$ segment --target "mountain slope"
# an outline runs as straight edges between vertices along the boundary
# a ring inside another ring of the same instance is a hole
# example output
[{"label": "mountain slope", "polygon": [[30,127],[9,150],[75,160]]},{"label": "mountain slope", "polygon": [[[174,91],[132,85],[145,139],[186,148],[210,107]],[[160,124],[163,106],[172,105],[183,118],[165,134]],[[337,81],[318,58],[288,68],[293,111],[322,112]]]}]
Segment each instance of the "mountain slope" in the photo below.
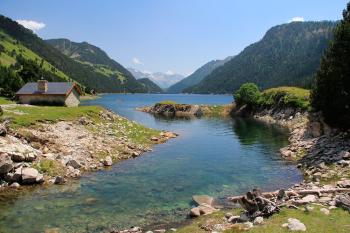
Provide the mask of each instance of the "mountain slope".
[{"label": "mountain slope", "polygon": [[219,67],[223,65],[227,62],[233,58],[233,56],[230,56],[223,60],[214,60],[207,63],[198,69],[192,74],[175,84],[171,86],[167,89],[167,93],[180,93],[185,89],[189,87],[193,86],[199,83],[200,82],[214,70]]},{"label": "mountain slope", "polygon": [[71,79],[76,81],[86,87],[92,88],[100,92],[144,92],[143,86],[139,84],[129,72],[121,70],[117,70],[120,74],[119,76],[114,73],[102,72],[105,68],[97,69],[89,64],[84,64],[68,57],[47,43],[32,32],[32,31],[25,28],[14,21],[4,16],[0,15],[0,30],[14,39],[49,63],[62,72]]},{"label": "mountain slope", "polygon": [[149,72],[143,72],[132,68],[128,68],[129,71],[133,74],[136,79],[144,78],[148,78],[158,85],[159,86],[164,89],[166,89],[170,86],[178,82],[184,78],[185,77],[179,74],[175,74],[170,72],[165,73],[161,72],[153,72],[155,73]]},{"label": "mountain slope", "polygon": [[143,78],[136,80],[143,85],[146,90],[147,93],[163,93],[163,91],[158,85],[153,82],[148,78]]},{"label": "mountain slope", "polygon": [[131,75],[129,71],[117,62],[109,57],[103,50],[97,47],[86,42],[79,43],[71,41],[67,39],[50,39],[45,41],[53,46],[64,54],[71,58],[82,62],[86,62],[92,64],[97,64],[104,65],[109,67],[113,70],[117,70],[120,72],[130,76]]},{"label": "mountain slope", "polygon": [[322,22],[297,22],[276,26],[270,29],[260,41],[251,45],[246,48],[238,55],[222,66],[216,69],[198,84],[193,87],[187,88],[184,92],[197,93],[231,93],[237,90],[243,83],[250,82],[256,83],[260,88],[264,89],[277,86],[297,86],[306,87],[311,85],[315,73],[319,66],[321,58],[333,34],[333,30],[336,24],[335,22],[324,21]]}]

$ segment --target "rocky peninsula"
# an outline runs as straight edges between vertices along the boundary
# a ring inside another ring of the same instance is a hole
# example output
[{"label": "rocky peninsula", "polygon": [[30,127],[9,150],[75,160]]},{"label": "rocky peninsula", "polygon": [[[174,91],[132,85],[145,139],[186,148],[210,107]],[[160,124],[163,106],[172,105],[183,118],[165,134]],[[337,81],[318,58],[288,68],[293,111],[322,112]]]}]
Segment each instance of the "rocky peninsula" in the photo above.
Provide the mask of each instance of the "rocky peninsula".
[{"label": "rocky peninsula", "polygon": [[110,166],[119,161],[137,157],[143,153],[151,150],[152,145],[164,142],[178,135],[170,132],[163,132],[147,128],[135,122],[130,121],[108,110],[98,107],[78,107],[74,108],[56,107],[40,107],[10,103],[1,106],[2,122],[0,126],[0,191],[17,189],[23,185],[42,184],[63,184],[70,179],[80,177],[81,173],[103,169]]}]

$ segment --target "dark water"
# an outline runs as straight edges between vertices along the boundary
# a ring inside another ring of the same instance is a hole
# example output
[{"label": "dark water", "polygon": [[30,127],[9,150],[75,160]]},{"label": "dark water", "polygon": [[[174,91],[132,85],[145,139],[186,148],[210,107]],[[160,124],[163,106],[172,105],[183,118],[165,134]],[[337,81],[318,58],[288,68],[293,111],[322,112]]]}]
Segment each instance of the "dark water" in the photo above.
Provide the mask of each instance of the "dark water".
[{"label": "dark water", "polygon": [[210,104],[227,104],[233,99],[229,96],[191,95],[117,95],[111,94],[83,104],[102,105],[130,119],[154,128],[175,131],[181,135],[165,144],[156,146],[153,151],[136,159],[122,162],[105,171],[101,171],[84,176],[81,180],[66,186],[55,186],[45,189],[41,188],[12,199],[0,200],[0,232],[41,232],[45,229],[58,227],[63,232],[100,232],[112,227],[122,228],[134,225],[154,227],[166,223],[175,223],[184,220],[191,206],[191,196],[198,194],[206,194],[218,197],[240,194],[253,187],[262,187],[266,190],[287,186],[293,183],[300,181],[302,177],[294,165],[280,159],[277,150],[287,144],[287,132],[279,128],[262,124],[252,120],[207,118],[191,120],[180,119],[174,120],[154,117],[145,113],[135,111],[136,107],[150,105],[163,100],[172,100],[183,103]]}]

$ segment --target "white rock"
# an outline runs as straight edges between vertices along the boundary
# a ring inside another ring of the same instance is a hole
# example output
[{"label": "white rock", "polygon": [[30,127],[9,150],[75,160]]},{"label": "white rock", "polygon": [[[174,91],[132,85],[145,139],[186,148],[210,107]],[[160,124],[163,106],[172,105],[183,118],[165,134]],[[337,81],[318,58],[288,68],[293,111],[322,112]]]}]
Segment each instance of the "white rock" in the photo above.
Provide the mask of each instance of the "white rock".
[{"label": "white rock", "polygon": [[111,157],[109,156],[107,156],[103,162],[104,166],[112,166],[113,162]]},{"label": "white rock", "polygon": [[228,220],[228,222],[233,223],[237,222],[240,218],[240,216],[231,216]]},{"label": "white rock", "polygon": [[40,174],[40,172],[36,178],[36,183],[43,183],[44,182],[44,178],[43,174]]},{"label": "white rock", "polygon": [[254,225],[259,225],[263,223],[264,221],[263,217],[256,217],[253,222]]},{"label": "white rock", "polygon": [[16,182],[13,183],[9,186],[15,188],[21,187],[20,186],[20,184]]},{"label": "white rock", "polygon": [[310,206],[306,206],[305,209],[306,211],[310,212],[314,210],[314,207]]},{"label": "white rock", "polygon": [[312,203],[317,201],[317,197],[314,195],[308,195],[304,197],[301,199],[301,200],[307,203]]},{"label": "white rock", "polygon": [[249,229],[253,227],[253,223],[249,222],[245,222],[244,221],[243,226],[245,229]]},{"label": "white rock", "polygon": [[284,227],[288,227],[289,230],[294,231],[306,231],[306,226],[297,219],[293,218],[289,218],[288,221],[289,222],[282,225]]},{"label": "white rock", "polygon": [[32,168],[23,168],[22,171],[22,182],[26,184],[29,184],[36,183],[36,179],[39,174],[39,173],[36,169]]},{"label": "white rock", "polygon": [[326,215],[329,215],[330,213],[330,211],[329,210],[325,208],[321,208],[320,211]]}]

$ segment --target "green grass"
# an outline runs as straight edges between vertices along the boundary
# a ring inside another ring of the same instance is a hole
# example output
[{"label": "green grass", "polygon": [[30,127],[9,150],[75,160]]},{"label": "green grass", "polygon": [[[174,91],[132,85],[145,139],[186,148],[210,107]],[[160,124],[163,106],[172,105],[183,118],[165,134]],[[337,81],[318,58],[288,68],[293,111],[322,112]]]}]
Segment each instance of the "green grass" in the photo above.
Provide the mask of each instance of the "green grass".
[{"label": "green grass", "polygon": [[[25,59],[32,60],[36,60],[41,63],[41,57],[20,43],[15,40],[10,36],[0,30],[0,34],[1,38],[0,40],[0,44],[4,46],[5,50],[6,51],[1,53],[0,58],[1,65],[8,66],[9,66],[16,63],[16,59],[15,54],[13,57],[9,55],[13,50],[16,51],[16,54],[22,54],[22,55]],[[54,73],[54,74],[61,78],[65,80],[69,80],[69,77],[64,73],[58,69],[55,69],[58,71]],[[52,73],[51,68],[55,68],[50,63],[44,60],[43,67],[43,69],[47,71]]]},{"label": "green grass", "polygon": [[310,91],[308,90],[296,87],[276,87],[278,88],[274,88],[268,89],[262,92],[258,105],[263,106],[269,107],[273,106],[286,107],[296,107],[307,110],[310,108]]},{"label": "green grass", "polygon": [[[264,220],[266,222],[262,225],[254,227],[248,231],[243,231],[237,228],[225,231],[225,233],[247,232],[258,233],[284,233],[291,232],[287,229],[280,226],[287,222],[288,218],[295,218],[303,222],[308,230],[305,232],[316,233],[335,233],[350,232],[350,214],[347,212],[339,208],[330,210],[330,215],[326,215],[319,211],[321,207],[314,204],[314,210],[310,212],[306,212],[302,209],[299,210],[283,208],[280,213],[276,214],[269,218]],[[189,225],[179,228],[177,232],[182,233],[204,233],[207,232],[200,228],[201,225],[212,221],[212,225],[223,222],[222,218],[224,217],[225,211],[220,211],[210,215],[201,217],[192,221]],[[239,210],[232,210],[232,214],[239,214]]]},{"label": "green grass", "polygon": [[26,127],[34,124],[38,122],[48,121],[51,122],[56,122],[60,120],[73,120],[77,119],[82,116],[87,116],[92,119],[98,119],[98,114],[103,108],[96,106],[69,107],[58,107],[36,106],[18,106],[6,109],[4,112],[4,117],[8,117],[12,119],[12,123],[11,123],[13,127]]},{"label": "green grass", "polygon": [[125,83],[126,79],[122,73],[116,70],[113,70],[109,67],[105,65],[99,64],[94,64],[89,62],[76,60],[78,62],[85,65],[90,66],[94,69],[94,71],[103,75],[106,77],[110,77],[114,76],[123,84]]},{"label": "green grass", "polygon": [[204,116],[215,117],[224,117],[228,116],[230,107],[229,105],[202,105],[201,108]]},{"label": "green grass", "polygon": [[4,105],[11,104],[16,103],[12,101],[7,99],[8,98],[2,97],[0,97],[0,105]]},{"label": "green grass", "polygon": [[[54,123],[61,120],[70,121],[76,120],[83,116],[87,117],[96,123],[98,123],[102,121],[98,113],[104,109],[98,106],[63,107],[34,106],[13,106],[15,107],[5,108],[3,117],[10,118],[11,120],[11,126],[14,128],[18,128],[32,126],[39,122],[50,122]],[[117,136],[125,136],[133,142],[137,144],[148,145],[152,144],[150,137],[159,136],[160,131],[148,128],[137,123],[128,120],[128,119],[120,117],[111,125],[111,129],[115,131]]]},{"label": "green grass", "polygon": [[179,104],[177,102],[170,100],[165,100],[158,103],[159,104],[167,104],[172,105]]},{"label": "green grass", "polygon": [[40,162],[36,163],[34,166],[39,172],[47,174],[51,176],[61,176],[65,174],[65,168],[59,161],[46,159],[41,159]]},{"label": "green grass", "polygon": [[152,143],[150,140],[151,137],[158,137],[160,133],[160,131],[154,129],[148,128],[142,125],[124,118],[119,118],[118,123],[112,126],[112,129],[115,130],[117,136],[125,136],[130,139],[133,143],[145,145],[151,145]]}]

